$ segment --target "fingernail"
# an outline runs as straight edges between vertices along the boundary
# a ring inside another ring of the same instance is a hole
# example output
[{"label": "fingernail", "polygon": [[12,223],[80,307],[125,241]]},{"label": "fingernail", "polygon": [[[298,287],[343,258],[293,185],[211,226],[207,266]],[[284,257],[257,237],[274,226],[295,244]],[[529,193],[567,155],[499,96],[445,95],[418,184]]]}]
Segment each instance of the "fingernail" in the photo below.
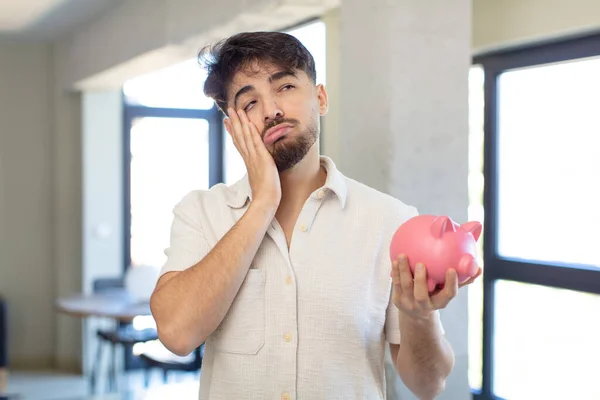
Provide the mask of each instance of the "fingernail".
[{"label": "fingernail", "polygon": [[419,263],[416,266],[416,270],[418,271],[422,271],[424,267],[423,264]]}]

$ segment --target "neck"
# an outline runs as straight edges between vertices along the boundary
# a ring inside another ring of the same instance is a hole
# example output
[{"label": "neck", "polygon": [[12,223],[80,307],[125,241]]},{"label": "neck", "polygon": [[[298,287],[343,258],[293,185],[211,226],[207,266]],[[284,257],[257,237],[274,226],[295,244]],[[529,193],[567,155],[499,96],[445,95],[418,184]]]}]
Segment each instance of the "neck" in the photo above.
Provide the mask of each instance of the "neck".
[{"label": "neck", "polygon": [[284,209],[288,207],[302,206],[310,194],[325,184],[327,173],[321,166],[319,153],[314,148],[306,154],[303,160],[296,165],[291,169],[280,174],[280,178],[282,193],[281,204],[285,205]]}]

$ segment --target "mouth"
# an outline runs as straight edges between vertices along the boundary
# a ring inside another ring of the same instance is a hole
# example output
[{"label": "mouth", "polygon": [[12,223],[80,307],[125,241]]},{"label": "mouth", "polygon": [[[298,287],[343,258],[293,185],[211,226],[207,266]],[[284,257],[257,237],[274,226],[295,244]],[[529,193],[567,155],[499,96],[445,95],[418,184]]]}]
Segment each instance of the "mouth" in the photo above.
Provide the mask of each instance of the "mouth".
[{"label": "mouth", "polygon": [[265,135],[263,140],[266,145],[271,144],[280,139],[292,129],[292,125],[286,123],[280,124],[268,130]]}]

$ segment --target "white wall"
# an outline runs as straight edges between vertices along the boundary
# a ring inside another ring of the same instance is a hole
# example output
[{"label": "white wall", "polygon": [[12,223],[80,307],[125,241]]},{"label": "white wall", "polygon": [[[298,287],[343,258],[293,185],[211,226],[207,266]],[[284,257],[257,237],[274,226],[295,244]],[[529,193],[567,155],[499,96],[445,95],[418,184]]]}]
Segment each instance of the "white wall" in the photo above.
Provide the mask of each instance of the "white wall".
[{"label": "white wall", "polygon": [[[47,301],[52,302],[57,298],[81,291],[82,285],[82,158],[81,117],[81,97],[79,93],[62,90],[54,79],[53,105],[54,115],[54,141],[53,152],[54,156],[53,177],[54,228],[53,235],[55,279],[47,284],[54,284],[54,296]],[[70,371],[79,371],[81,367],[82,339],[82,320],[55,312],[56,319],[55,356],[55,367]]]},{"label": "white wall", "polygon": [[251,1],[225,0],[215,3],[193,0],[127,0],[95,21],[91,22],[60,42],[60,54],[59,79],[63,88],[117,88],[126,80],[140,74],[194,57],[200,47],[207,43],[241,30],[263,30],[280,29],[319,15],[340,4],[340,0],[255,0]]},{"label": "white wall", "polygon": [[[82,238],[83,243],[82,282],[84,292],[91,293],[94,280],[98,278],[114,278],[121,277],[123,273],[123,176],[123,135],[122,131],[123,121],[121,91],[106,91],[85,93],[82,99],[82,130],[83,186],[82,200],[83,217]],[[101,322],[91,318],[86,324],[84,346],[84,369],[89,367],[97,344],[94,332]]]},{"label": "white wall", "polygon": [[600,29],[600,2],[596,0],[494,0],[473,0],[473,37],[472,46],[475,52],[493,49],[561,36],[581,33]]},{"label": "white wall", "polygon": [[55,274],[53,237],[54,209],[53,186],[53,122],[52,101],[51,50],[49,46],[16,42],[0,41],[0,160],[2,177],[0,181],[0,257],[0,291],[8,300],[9,356],[14,366],[51,366],[54,355],[55,323],[52,299],[54,295],[54,278]]},{"label": "white wall", "polygon": [[327,115],[323,119],[322,134],[320,138],[322,153],[330,157],[337,165],[340,161],[340,78],[340,11],[338,7],[324,14],[322,19],[326,26],[326,88],[330,105]]}]

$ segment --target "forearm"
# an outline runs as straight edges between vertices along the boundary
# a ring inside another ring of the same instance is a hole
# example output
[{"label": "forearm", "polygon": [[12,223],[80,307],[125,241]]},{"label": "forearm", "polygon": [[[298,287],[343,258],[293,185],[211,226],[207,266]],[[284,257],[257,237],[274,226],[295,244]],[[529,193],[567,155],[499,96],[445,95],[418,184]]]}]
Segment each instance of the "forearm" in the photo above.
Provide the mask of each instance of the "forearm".
[{"label": "forearm", "polygon": [[151,300],[152,313],[157,324],[160,340],[176,354],[187,354],[202,343],[220,324],[230,307],[246,275],[252,261],[274,216],[275,210],[270,207],[264,207],[256,204],[250,206],[245,214],[202,260],[195,265],[179,273],[164,283],[159,282]]},{"label": "forearm", "polygon": [[418,319],[410,317],[400,311],[400,323],[402,327],[401,343],[395,363],[399,374],[406,386],[421,400],[432,400],[443,390],[446,379],[454,367],[454,355],[451,347],[444,337],[437,315],[433,314],[431,318],[425,319]]}]

